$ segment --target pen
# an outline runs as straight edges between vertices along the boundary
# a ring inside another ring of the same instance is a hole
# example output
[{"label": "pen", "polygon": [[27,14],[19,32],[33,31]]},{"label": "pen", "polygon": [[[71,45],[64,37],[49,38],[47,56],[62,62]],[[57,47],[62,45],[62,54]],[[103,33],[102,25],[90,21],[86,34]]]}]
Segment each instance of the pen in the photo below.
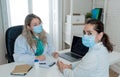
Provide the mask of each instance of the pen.
[{"label": "pen", "polygon": [[54,65],[55,63],[54,61],[50,66],[49,64],[50,67]]},{"label": "pen", "polygon": [[47,64],[45,63],[38,63],[41,64]]}]

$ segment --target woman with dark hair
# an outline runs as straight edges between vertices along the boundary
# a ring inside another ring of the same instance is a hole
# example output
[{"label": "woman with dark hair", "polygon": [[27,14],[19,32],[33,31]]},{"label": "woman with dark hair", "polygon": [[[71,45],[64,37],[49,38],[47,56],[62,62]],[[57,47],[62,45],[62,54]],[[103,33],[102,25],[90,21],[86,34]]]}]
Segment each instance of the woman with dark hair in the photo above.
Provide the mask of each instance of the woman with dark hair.
[{"label": "woman with dark hair", "polygon": [[35,59],[38,59],[40,61],[46,60],[49,55],[54,56],[52,57],[56,58],[58,57],[58,53],[54,51],[56,50],[55,49],[52,43],[52,41],[50,37],[45,31],[43,28],[42,20],[37,15],[33,14],[28,14],[25,19],[23,31],[21,35],[19,35],[15,42],[14,51],[14,56],[13,54],[15,62],[22,62],[33,65]]},{"label": "woman with dark hair", "polygon": [[104,32],[104,26],[102,22],[98,20],[92,19],[93,20],[89,20],[85,25],[83,32],[84,34],[82,38],[82,42],[85,46],[89,47],[89,50],[83,58],[77,63],[72,64],[68,65],[69,64],[64,64],[63,62],[59,61],[57,63],[59,69],[63,74],[66,77],[109,77],[109,61],[108,57],[110,51],[111,52],[113,51],[113,47],[111,43],[110,42],[108,35]]}]

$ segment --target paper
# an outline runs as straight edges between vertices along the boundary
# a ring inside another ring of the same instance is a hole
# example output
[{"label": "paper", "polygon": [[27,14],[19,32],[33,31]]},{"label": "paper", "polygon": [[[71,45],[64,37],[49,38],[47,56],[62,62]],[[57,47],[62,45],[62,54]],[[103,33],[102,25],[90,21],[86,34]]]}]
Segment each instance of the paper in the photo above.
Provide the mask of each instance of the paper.
[{"label": "paper", "polygon": [[54,65],[56,63],[54,62],[43,61],[39,61],[39,66],[41,67],[48,68]]}]

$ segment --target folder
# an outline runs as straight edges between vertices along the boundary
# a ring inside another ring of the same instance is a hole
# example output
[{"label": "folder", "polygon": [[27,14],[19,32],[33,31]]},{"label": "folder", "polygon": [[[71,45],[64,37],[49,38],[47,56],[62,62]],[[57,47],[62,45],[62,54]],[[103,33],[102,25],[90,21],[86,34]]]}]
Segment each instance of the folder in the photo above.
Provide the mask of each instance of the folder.
[{"label": "folder", "polygon": [[101,20],[102,12],[102,8],[95,8],[93,9],[92,10],[92,19],[96,19]]},{"label": "folder", "polygon": [[11,75],[22,75],[20,76],[24,75],[23,76],[27,74],[28,72],[28,71],[33,67],[27,64],[22,64],[24,65],[16,65],[12,72],[11,71]]}]

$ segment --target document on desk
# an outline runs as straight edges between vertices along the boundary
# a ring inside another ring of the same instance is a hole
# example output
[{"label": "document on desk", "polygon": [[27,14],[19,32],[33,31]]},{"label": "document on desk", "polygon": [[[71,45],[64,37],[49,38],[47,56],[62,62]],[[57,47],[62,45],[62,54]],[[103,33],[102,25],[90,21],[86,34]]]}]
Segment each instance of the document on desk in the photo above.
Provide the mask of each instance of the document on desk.
[{"label": "document on desk", "polygon": [[55,62],[43,61],[39,61],[39,66],[45,68],[49,68],[54,65],[55,65]]}]

